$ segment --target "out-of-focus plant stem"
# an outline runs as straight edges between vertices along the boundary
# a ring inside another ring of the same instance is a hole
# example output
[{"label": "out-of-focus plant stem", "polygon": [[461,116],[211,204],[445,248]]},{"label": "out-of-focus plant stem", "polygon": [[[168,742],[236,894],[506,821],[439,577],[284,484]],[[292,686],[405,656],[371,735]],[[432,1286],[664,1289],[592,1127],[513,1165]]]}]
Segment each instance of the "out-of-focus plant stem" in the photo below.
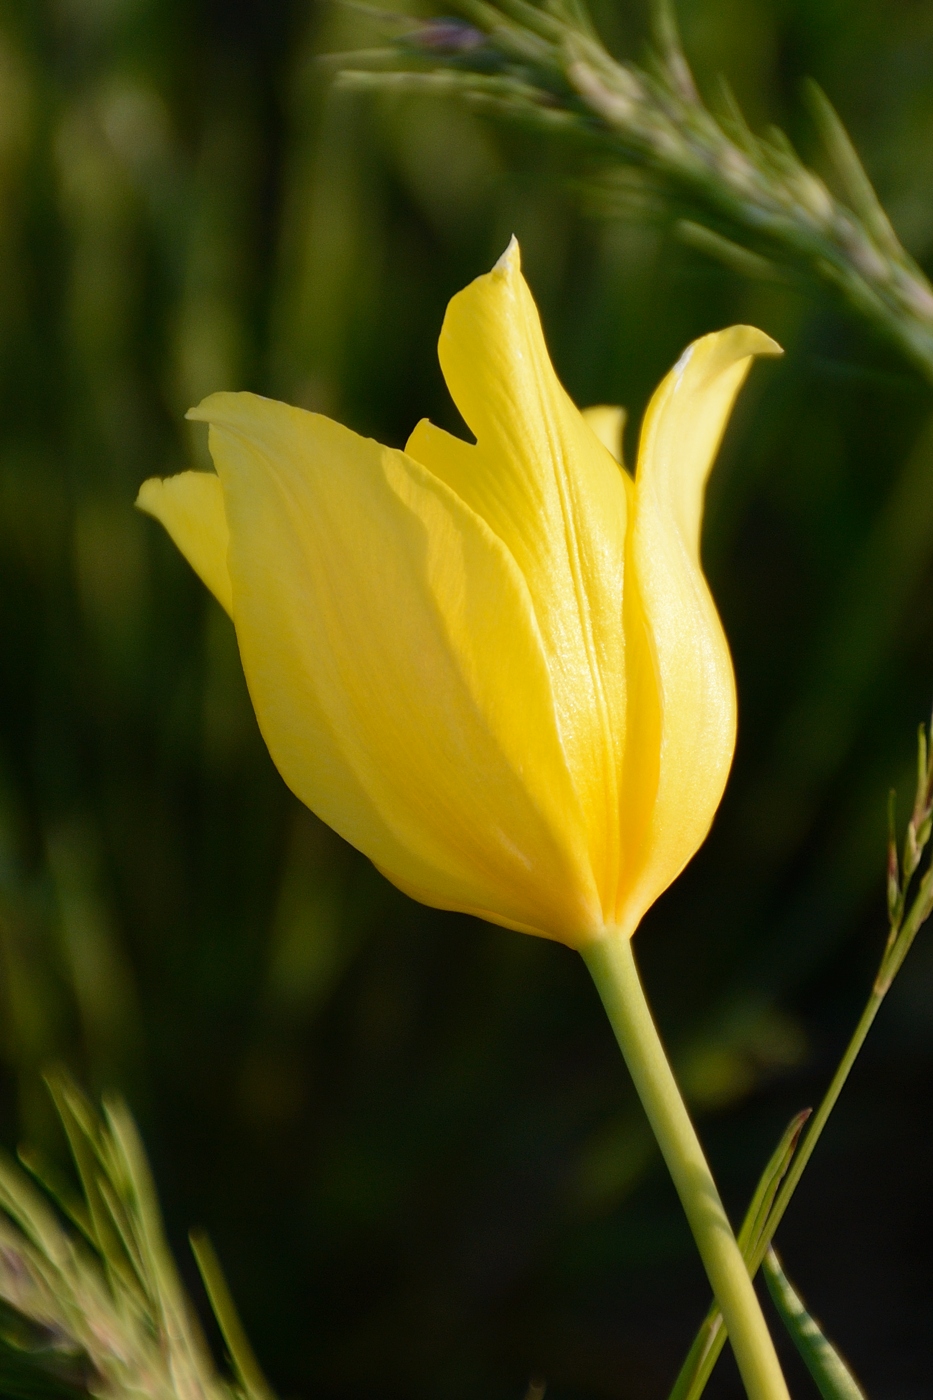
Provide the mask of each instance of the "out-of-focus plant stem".
[{"label": "out-of-focus plant stem", "polygon": [[602,939],[582,951],[668,1167],[723,1314],[729,1318],[729,1334],[749,1400],[780,1400],[788,1394],[774,1347],[756,1295],[708,1165],[665,1054],[640,981],[629,937],[622,935]]},{"label": "out-of-focus plant stem", "polygon": [[[686,239],[752,276],[780,266],[808,274],[840,291],[855,311],[895,346],[933,384],[933,286],[899,242],[838,115],[815,84],[808,90],[815,121],[842,196],[838,199],[817,174],[805,166],[780,130],[760,138],[749,129],[731,95],[725,94],[726,115],[717,118],[700,98],[668,6],[657,6],[655,62],[644,68],[615,60],[601,44],[581,4],[568,0],[544,10],[523,0],[502,0],[498,8],[482,0],[456,0],[466,23],[417,21],[391,46],[335,57],[347,65],[340,78],[344,85],[442,91],[508,118],[575,137],[609,168],[637,167],[646,172],[675,211],[690,215],[681,225]],[[385,19],[397,28],[398,14]]]}]

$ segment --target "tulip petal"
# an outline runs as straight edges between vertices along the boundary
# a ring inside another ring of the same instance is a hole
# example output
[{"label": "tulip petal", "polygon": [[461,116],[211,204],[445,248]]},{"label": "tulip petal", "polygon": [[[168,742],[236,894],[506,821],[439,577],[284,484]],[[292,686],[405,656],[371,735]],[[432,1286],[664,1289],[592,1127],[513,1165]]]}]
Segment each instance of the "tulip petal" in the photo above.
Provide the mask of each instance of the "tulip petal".
[{"label": "tulip petal", "polygon": [[475,446],[458,440],[427,423],[418,424],[405,450],[451,487],[507,547],[527,582],[551,677],[559,727],[579,801],[586,818],[591,861],[604,903],[614,906],[619,854],[619,780],[626,726],[625,638],[621,626],[627,509],[632,483],[562,388],[550,362],[537,310],[521,273],[518,247],[514,240],[495,268],[451,300],[440,337],[439,356],[450,393],[477,441]]},{"label": "tulip petal", "polygon": [[640,736],[627,755],[623,786],[631,818],[625,841],[629,867],[617,916],[618,924],[631,933],[646,909],[677,876],[705,838],[724,789],[734,749],[736,714],[734,677],[726,639],[700,565],[700,532],[705,484],[737,394],[756,355],[782,353],[773,340],[752,327],[738,326],[700,339],[689,348],[653,396],[643,424],[635,482],[635,500],[628,550],[626,630],[629,641],[629,683],[633,713],[629,724]]},{"label": "tulip petal", "polygon": [[150,478],[142,484],[136,502],[137,506],[160,522],[194,570],[229,614],[233,613],[232,589],[227,565],[228,533],[221,482],[213,473],[188,471],[166,479]]},{"label": "tulip petal", "polygon": [[602,921],[590,870],[586,837],[557,725],[541,640],[525,581],[499,538],[446,484],[403,453],[379,446],[318,415],[246,394],[214,394],[188,416],[211,423],[210,447],[223,487],[230,537],[229,562],[240,651],[259,723],[276,765],[301,800],[368,856],[397,884],[429,904],[472,911],[488,919],[573,943],[592,938]]}]

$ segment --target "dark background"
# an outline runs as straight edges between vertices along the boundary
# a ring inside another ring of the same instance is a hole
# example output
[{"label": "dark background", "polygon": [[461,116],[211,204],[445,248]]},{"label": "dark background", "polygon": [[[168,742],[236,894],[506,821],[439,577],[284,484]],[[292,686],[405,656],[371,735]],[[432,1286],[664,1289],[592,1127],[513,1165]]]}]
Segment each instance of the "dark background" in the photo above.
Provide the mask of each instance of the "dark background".
[{"label": "dark background", "polygon": [[[231,625],[160,531],[131,508],[142,478],[206,464],[203,434],[184,425],[183,410],[215,388],[249,388],[313,407],[398,446],[421,415],[456,428],[434,355],[445,302],[518,235],[558,371],[578,402],[624,402],[637,420],[653,387],[692,337],[739,319],[759,324],[786,346],[784,361],[757,366],[730,428],[710,489],[704,557],[736,659],[741,715],[737,763],[710,841],[637,935],[646,981],[730,1208],[739,1216],[788,1118],[819,1099],[866,997],[884,935],[884,800],[892,782],[909,798],[915,729],[933,693],[933,390],[813,288],[780,282],[749,285],[678,243],[664,217],[630,218],[593,197],[580,156],[489,125],[449,102],[334,96],[314,55],[371,39],[353,14],[303,0],[6,0],[0,15],[0,1127],[8,1146],[23,1138],[63,1152],[39,1072],[63,1059],[91,1091],[122,1089],[141,1122],[186,1280],[203,1305],[184,1237],[193,1223],[210,1230],[258,1353],[281,1395],[336,1400],[518,1400],[531,1374],[548,1378],[552,1400],[664,1397],[709,1297],[694,1250],[580,959],[561,947],[412,905],[289,796],[264,752],[245,693]],[[789,1273],[877,1400],[912,1400],[932,1393],[933,943],[925,932],[909,958],[778,1237]],[[679,7],[687,50],[707,94],[724,71],[756,129],[777,121],[817,161],[800,83],[812,74],[842,112],[907,246],[922,261],[933,252],[933,5],[911,0],[688,0]],[[617,54],[641,58],[648,24],[644,4],[603,4],[597,18]],[[740,1394],[727,1356],[708,1393]],[[794,1396],[816,1394],[791,1360]]]}]

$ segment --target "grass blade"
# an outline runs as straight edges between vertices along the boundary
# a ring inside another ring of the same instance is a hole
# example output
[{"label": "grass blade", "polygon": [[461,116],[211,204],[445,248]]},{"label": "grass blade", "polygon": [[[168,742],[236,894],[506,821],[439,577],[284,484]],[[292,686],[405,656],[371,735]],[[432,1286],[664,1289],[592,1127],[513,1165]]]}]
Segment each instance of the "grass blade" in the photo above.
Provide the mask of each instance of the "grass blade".
[{"label": "grass blade", "polygon": [[784,1273],[779,1259],[773,1248],[769,1248],[762,1263],[763,1273],[774,1304],[824,1400],[866,1400],[865,1394],[838,1353],[825,1336]]},{"label": "grass blade", "polygon": [[804,1127],[813,1112],[809,1108],[799,1112],[790,1122],[761,1177],[739,1233],[738,1241],[747,1262],[752,1258],[757,1249],[779,1188],[788,1170]]},{"label": "grass blade", "polygon": [[264,1376],[244,1330],[215,1251],[206,1233],[202,1231],[191,1231],[189,1239],[213,1312],[224,1339],[235,1374],[248,1400],[273,1400],[273,1394]]}]

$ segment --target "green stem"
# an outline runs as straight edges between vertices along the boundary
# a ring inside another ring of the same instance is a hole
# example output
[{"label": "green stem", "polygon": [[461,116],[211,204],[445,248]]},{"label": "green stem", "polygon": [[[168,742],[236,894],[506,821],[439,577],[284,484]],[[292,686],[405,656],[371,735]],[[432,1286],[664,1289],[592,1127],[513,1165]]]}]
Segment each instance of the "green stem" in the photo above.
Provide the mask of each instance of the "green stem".
[{"label": "green stem", "polygon": [[748,1265],[753,1276],[761,1264],[771,1239],[786,1210],[792,1196],[888,991],[908,952],[920,927],[928,916],[933,882],[933,869],[924,876],[909,914],[892,932],[868,1001],[829,1087],[794,1158],[768,1219],[767,1226],[758,1249]]},{"label": "green stem", "polygon": [[749,1400],[789,1400],[787,1388],[756,1294],[695,1131],[674,1078],[645,997],[628,937],[611,935],[583,949],[583,955],[592,976],[679,1195],[713,1289],[721,1308]]}]

